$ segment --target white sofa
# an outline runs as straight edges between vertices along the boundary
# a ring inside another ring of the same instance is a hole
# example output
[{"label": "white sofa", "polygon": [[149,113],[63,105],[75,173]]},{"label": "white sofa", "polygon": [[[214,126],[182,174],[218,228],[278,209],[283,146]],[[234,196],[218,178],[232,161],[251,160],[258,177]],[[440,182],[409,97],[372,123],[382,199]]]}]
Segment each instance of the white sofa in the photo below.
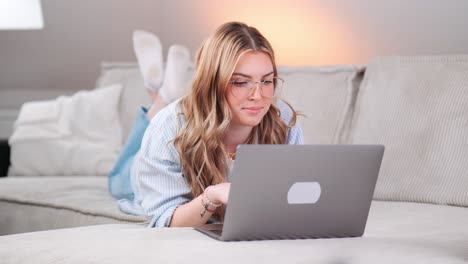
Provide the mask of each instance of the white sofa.
[{"label": "white sofa", "polygon": [[[231,243],[219,242],[201,234],[191,228],[178,228],[146,229],[147,218],[122,214],[118,211],[115,200],[107,193],[107,177],[95,175],[78,176],[79,168],[68,175],[41,175],[44,169],[23,157],[49,154],[41,152],[50,142],[30,139],[25,141],[18,140],[12,144],[12,171],[36,173],[28,177],[12,176],[0,180],[0,235],[0,258],[2,263],[87,263],[125,263],[137,261],[184,263],[188,261],[200,262],[208,260],[230,263],[255,263],[259,262],[290,263],[468,263],[468,103],[468,55],[448,56],[388,57],[374,59],[365,66],[343,65],[320,67],[280,67],[280,74],[286,81],[283,94],[295,107],[306,115],[301,121],[307,144],[345,144],[376,143],[385,145],[386,149],[364,236],[358,238],[236,242]],[[104,64],[97,86],[102,87],[115,83],[122,84],[120,100],[115,110],[122,128],[121,140],[128,134],[138,107],[148,103],[138,71],[134,64],[112,63]]]}]

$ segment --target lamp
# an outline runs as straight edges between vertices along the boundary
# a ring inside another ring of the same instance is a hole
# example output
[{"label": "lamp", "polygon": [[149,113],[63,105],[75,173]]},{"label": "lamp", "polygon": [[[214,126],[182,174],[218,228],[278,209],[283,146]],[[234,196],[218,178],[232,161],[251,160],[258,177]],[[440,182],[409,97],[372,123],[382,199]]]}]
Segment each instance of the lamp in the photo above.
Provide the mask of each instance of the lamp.
[{"label": "lamp", "polygon": [[0,0],[0,30],[29,30],[42,29],[44,26],[41,5],[40,0]]}]

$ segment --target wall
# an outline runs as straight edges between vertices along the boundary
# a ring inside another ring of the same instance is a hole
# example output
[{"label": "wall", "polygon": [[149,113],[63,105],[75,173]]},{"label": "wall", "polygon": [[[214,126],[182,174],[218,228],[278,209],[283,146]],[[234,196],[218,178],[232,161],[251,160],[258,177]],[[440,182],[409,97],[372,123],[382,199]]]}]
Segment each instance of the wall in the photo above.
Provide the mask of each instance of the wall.
[{"label": "wall", "polygon": [[303,0],[288,1],[208,0],[82,0],[42,0],[45,29],[38,31],[0,31],[0,138],[2,134],[2,124],[8,128],[20,105],[25,101],[52,98],[61,94],[69,94],[81,89],[91,89],[99,73],[100,61],[134,61],[131,40],[132,31],[138,28],[152,31],[160,37],[166,52],[168,46],[175,43],[186,44],[194,53],[205,37],[221,23],[230,20],[240,20],[257,27],[269,38],[276,50],[279,63],[296,65],[307,64],[313,65],[355,63],[365,63],[374,56],[397,54],[425,54],[468,53],[468,1],[458,0],[399,0],[385,1],[363,0],[331,0],[325,1]]}]

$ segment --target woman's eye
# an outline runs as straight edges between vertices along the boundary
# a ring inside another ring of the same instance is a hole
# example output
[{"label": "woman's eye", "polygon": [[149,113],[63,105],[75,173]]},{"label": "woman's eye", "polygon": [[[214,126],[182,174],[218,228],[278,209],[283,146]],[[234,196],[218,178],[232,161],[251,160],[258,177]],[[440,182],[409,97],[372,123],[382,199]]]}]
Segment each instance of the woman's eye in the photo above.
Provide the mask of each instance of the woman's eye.
[{"label": "woman's eye", "polygon": [[271,80],[264,80],[263,83],[267,85],[273,84],[273,81]]},{"label": "woman's eye", "polygon": [[246,86],[248,83],[249,82],[241,81],[233,81],[232,84],[237,86],[242,87]]}]

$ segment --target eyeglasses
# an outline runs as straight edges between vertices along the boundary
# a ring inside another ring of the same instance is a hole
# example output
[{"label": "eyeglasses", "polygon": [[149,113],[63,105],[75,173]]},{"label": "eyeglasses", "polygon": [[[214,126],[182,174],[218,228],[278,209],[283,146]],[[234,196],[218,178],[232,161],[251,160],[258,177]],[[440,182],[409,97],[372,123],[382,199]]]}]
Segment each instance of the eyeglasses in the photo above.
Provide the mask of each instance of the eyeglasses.
[{"label": "eyeglasses", "polygon": [[247,98],[254,92],[258,83],[261,93],[261,95],[266,98],[272,98],[278,95],[284,83],[284,80],[278,77],[270,77],[263,80],[257,82],[245,80],[237,80],[229,82],[232,94],[232,95],[238,99],[243,99]]}]

